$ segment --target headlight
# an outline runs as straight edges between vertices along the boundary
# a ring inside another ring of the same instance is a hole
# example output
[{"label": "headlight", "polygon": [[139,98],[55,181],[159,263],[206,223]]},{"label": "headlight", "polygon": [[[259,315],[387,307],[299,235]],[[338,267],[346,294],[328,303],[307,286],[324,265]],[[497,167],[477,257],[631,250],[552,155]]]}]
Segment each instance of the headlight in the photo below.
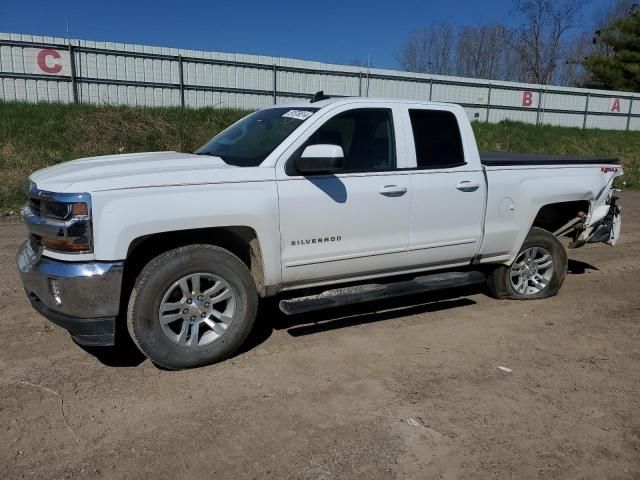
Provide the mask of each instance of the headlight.
[{"label": "headlight", "polygon": [[41,215],[46,218],[52,218],[58,220],[68,220],[69,218],[81,216],[89,216],[89,211],[88,204],[83,202],[76,202],[72,203],[56,201],[41,200],[40,207]]},{"label": "headlight", "polygon": [[90,253],[94,250],[92,244],[91,201],[89,193],[74,194],[46,192],[38,190],[33,184],[30,194],[29,203],[23,210],[23,217],[31,234],[39,240],[46,249],[62,253]]},{"label": "headlight", "polygon": [[55,235],[43,235],[41,239],[43,246],[47,249],[64,253],[68,252],[73,253],[88,253],[92,251],[91,238],[91,225],[89,215],[89,203],[81,202],[43,201],[41,204],[41,210],[43,219],[50,219],[64,222],[62,228],[59,228]]}]

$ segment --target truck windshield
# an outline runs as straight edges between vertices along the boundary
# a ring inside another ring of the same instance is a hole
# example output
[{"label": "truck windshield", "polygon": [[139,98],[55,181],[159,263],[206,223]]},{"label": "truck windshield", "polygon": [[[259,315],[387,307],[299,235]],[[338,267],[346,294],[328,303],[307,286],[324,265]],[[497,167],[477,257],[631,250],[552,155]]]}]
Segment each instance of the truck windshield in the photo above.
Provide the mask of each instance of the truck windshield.
[{"label": "truck windshield", "polygon": [[282,108],[278,107],[258,111],[242,119],[217,135],[195,152],[195,154],[217,156],[227,163],[233,165],[247,167],[260,165],[270,153],[288,137],[293,131],[318,110],[317,108],[297,107]]}]

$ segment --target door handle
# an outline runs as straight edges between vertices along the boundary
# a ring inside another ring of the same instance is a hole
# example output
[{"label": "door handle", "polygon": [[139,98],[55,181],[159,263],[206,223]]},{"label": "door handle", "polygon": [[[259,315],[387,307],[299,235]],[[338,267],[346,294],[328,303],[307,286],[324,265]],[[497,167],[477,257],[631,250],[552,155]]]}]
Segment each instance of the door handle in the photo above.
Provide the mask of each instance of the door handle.
[{"label": "door handle", "polygon": [[407,188],[403,186],[393,185],[385,185],[379,189],[379,193],[386,196],[393,197],[398,197],[403,195],[407,192]]},{"label": "door handle", "polygon": [[477,183],[470,181],[461,181],[456,185],[456,189],[463,192],[471,192],[475,191],[480,187],[479,183]]}]

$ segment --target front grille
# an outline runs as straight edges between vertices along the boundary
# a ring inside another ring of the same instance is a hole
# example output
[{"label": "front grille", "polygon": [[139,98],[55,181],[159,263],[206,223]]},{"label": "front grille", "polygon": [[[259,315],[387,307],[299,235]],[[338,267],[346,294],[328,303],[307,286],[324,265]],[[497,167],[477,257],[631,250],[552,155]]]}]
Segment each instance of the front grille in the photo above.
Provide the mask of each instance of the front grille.
[{"label": "front grille", "polygon": [[41,208],[42,202],[40,198],[33,197],[29,197],[28,205],[30,209],[34,215],[41,216]]}]

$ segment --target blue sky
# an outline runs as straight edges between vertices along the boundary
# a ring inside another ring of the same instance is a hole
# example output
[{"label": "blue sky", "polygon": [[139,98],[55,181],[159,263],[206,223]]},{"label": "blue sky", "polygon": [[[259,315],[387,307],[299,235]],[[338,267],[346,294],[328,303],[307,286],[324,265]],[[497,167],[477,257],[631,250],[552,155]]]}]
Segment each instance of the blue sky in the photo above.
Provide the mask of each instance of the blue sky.
[{"label": "blue sky", "polygon": [[[454,24],[475,24],[498,21],[512,24],[511,0],[395,0],[326,0],[322,2],[299,0],[241,2],[227,0],[205,1],[132,0],[128,1],[14,0],[0,0],[0,32],[66,36],[65,18],[69,19],[71,37],[95,40],[145,44],[193,49],[281,56],[336,63],[348,63],[356,57],[366,62],[369,54],[373,67],[396,68],[394,56],[412,30],[436,21],[447,21]],[[584,20],[590,23],[596,10],[607,4],[608,0],[591,0],[585,7]]]}]

